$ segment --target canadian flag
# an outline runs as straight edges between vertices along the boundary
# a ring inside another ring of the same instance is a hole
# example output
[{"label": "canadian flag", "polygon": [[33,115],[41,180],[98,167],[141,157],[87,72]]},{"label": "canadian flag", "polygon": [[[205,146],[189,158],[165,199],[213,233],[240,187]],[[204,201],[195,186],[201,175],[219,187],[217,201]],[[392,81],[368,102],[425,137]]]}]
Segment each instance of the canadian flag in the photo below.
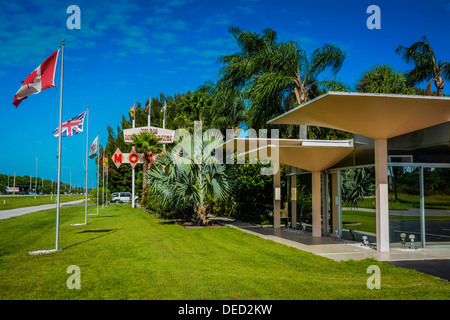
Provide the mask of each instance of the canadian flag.
[{"label": "canadian flag", "polygon": [[55,87],[54,82],[55,74],[59,51],[59,48],[39,66],[22,82],[22,86],[17,92],[14,98],[13,104],[17,107],[20,103],[30,95],[36,94],[41,92],[42,90],[50,88]]}]

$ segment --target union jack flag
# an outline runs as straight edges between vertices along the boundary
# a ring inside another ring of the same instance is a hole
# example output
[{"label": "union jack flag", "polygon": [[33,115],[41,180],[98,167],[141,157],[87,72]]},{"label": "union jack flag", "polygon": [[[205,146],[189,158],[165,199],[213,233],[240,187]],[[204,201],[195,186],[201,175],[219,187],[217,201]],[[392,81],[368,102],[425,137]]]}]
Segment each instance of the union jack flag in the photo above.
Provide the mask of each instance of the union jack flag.
[{"label": "union jack flag", "polygon": [[[86,112],[86,111],[75,117],[63,123],[62,124],[62,137],[72,136],[80,132],[83,132],[83,125]],[[59,135],[59,127],[53,131],[53,136],[58,137]]]}]

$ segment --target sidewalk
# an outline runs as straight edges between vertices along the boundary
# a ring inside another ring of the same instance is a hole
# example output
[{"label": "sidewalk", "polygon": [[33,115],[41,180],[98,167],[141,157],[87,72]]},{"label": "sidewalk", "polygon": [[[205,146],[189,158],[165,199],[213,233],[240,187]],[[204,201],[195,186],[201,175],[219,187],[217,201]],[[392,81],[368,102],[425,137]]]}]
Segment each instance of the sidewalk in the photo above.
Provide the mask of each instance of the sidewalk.
[{"label": "sidewalk", "polygon": [[339,240],[329,237],[313,237],[310,232],[296,229],[286,228],[276,228],[256,226],[252,224],[221,217],[217,217],[212,219],[224,225],[236,228],[244,232],[258,236],[264,239],[270,240],[321,256],[338,261],[354,259],[352,260],[358,260],[370,258],[380,261],[398,261],[417,260],[440,259],[450,259],[450,248],[421,248],[417,249],[393,248],[387,253],[380,253],[372,246],[365,246],[360,242],[344,240]]},{"label": "sidewalk", "polygon": [[[23,215],[40,211],[42,211],[56,208],[56,204],[46,204],[44,205],[34,206],[18,208],[7,210],[1,210],[0,213],[0,219],[5,219],[9,218]],[[84,203],[84,199],[80,200],[78,200],[62,203],[59,205],[62,207],[67,206],[71,206],[80,204]]]}]

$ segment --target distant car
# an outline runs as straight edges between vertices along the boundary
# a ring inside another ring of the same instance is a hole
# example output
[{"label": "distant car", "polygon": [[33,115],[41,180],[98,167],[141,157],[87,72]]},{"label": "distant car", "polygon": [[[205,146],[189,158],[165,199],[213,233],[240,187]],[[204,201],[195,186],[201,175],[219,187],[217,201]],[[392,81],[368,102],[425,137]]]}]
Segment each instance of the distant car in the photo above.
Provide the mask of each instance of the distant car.
[{"label": "distant car", "polygon": [[27,195],[28,193],[29,192],[23,191],[19,191],[19,195]]},{"label": "distant car", "polygon": [[[130,203],[132,195],[130,192],[113,192],[112,195],[111,202],[114,203],[121,201],[122,202],[126,203]],[[135,202],[137,202],[138,198],[139,197],[135,196]]]}]

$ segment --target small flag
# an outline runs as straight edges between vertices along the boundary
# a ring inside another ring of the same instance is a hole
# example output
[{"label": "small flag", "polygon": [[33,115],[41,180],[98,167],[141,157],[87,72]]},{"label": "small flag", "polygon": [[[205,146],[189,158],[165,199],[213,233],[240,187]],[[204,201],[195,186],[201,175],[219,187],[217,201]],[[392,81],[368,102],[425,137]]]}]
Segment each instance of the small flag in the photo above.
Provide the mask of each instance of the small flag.
[{"label": "small flag", "polygon": [[103,166],[107,167],[108,165],[108,159],[105,151],[104,156],[104,158],[102,164],[103,162]]},{"label": "small flag", "polygon": [[[67,122],[62,123],[62,137],[72,136],[78,133],[83,132],[83,125],[86,112],[86,111],[75,117],[75,118],[65,121]],[[57,127],[53,132],[53,136],[58,137],[59,135],[59,127]]]},{"label": "small flag", "polygon": [[13,103],[16,107],[25,99],[30,95],[36,94],[41,92],[42,90],[50,88],[55,87],[54,80],[57,62],[59,51],[58,49],[40,65],[23,81],[20,89],[19,89],[14,97]]},{"label": "small flag", "polygon": [[135,105],[133,105],[131,109],[129,111],[130,117],[133,117],[134,119],[135,115]]},{"label": "small flag", "polygon": [[89,158],[93,159],[95,158],[98,151],[98,136],[97,136],[91,145],[91,146],[89,150]]},{"label": "small flag", "polygon": [[161,107],[161,112],[164,112],[166,109],[166,102],[163,107],[162,109]]},{"label": "small flag", "polygon": [[145,111],[147,112],[148,111],[151,104],[150,98],[146,106]]}]

